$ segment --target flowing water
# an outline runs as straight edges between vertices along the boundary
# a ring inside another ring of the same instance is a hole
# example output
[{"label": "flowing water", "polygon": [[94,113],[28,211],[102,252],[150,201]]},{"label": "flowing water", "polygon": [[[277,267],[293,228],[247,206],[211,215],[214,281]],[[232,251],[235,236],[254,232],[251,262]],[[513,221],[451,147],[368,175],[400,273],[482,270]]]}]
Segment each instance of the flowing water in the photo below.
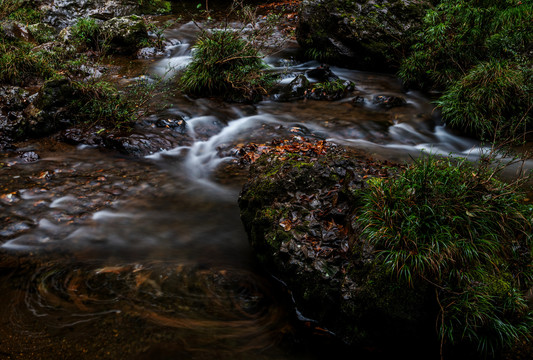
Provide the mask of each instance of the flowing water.
[{"label": "flowing water", "polygon": [[[303,359],[315,359],[323,356],[323,344],[329,344],[328,352],[343,352],[343,348],[295,309],[281,286],[257,266],[239,218],[237,197],[246,175],[234,162],[235,147],[240,144],[297,136],[325,139],[354,148],[375,158],[402,161],[425,150],[443,154],[450,153],[475,156],[477,143],[473,140],[453,134],[442,125],[428,100],[416,92],[404,93],[399,82],[392,76],[332,67],[335,74],[356,84],[357,93],[368,101],[362,106],[354,106],[349,98],[334,102],[304,100],[287,103],[264,101],[253,106],[225,104],[213,99],[192,99],[179,94],[170,97],[171,107],[152,115],[152,119],[185,119],[184,142],[173,149],[161,151],[141,159],[126,158],[89,147],[76,147],[51,141],[26,143],[26,150],[34,150],[41,156],[38,161],[27,163],[12,155],[5,155],[1,162],[0,233],[0,359]],[[198,31],[193,23],[183,23],[165,33],[175,43],[167,55],[154,61],[139,61],[138,66],[146,68],[148,76],[163,75],[185,66],[190,60],[190,45]],[[297,75],[318,66],[316,62],[300,63],[294,60],[295,43],[288,43],[283,52],[266,60],[288,82]],[[375,95],[403,96],[408,103],[404,106],[383,110],[370,102]],[[372,349],[360,352],[372,359]]]}]

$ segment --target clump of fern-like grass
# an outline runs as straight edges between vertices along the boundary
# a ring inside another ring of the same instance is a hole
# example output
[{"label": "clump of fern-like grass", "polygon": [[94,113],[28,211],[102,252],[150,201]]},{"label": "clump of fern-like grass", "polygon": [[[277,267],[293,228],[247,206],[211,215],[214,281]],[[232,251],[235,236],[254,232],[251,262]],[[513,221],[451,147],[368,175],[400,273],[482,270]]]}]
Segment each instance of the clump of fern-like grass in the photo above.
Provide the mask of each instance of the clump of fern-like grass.
[{"label": "clump of fern-like grass", "polygon": [[188,65],[180,80],[184,92],[198,96],[207,96],[220,95],[229,100],[255,101],[262,97],[272,82],[272,77],[263,71],[267,67],[256,47],[250,42],[243,39],[238,32],[230,30],[203,31],[197,41],[194,49],[192,62]]},{"label": "clump of fern-like grass", "polygon": [[468,131],[480,139],[501,142],[507,142],[511,140],[523,142],[533,123],[532,109],[533,105],[533,78],[531,68],[531,44],[533,40],[533,3],[529,1],[509,0],[490,1],[486,0],[443,0],[436,7],[429,10],[424,19],[423,30],[419,32],[416,44],[412,46],[412,53],[402,61],[399,75],[406,84],[423,88],[435,88],[443,92],[443,96],[436,102],[443,112],[443,117],[446,122],[459,129]]},{"label": "clump of fern-like grass", "polygon": [[442,116],[450,125],[467,130],[470,134],[475,134],[484,139],[511,139],[516,136],[518,140],[526,141],[524,137],[528,130],[528,125],[532,123],[532,117],[533,97],[531,96],[533,71],[522,69],[513,62],[498,60],[492,60],[477,65],[465,76],[451,85],[441,98],[436,103],[442,110]]},{"label": "clump of fern-like grass", "polygon": [[438,308],[438,329],[443,344],[471,344],[484,354],[494,354],[528,335],[533,329],[533,314],[524,296],[532,284],[533,271],[531,267],[533,207],[524,202],[524,195],[515,183],[505,183],[496,179],[496,171],[488,166],[489,160],[477,167],[464,160],[455,161],[427,156],[419,159],[396,178],[370,180],[368,189],[362,195],[362,206],[359,215],[363,238],[374,249],[380,266],[401,281],[412,286],[422,283],[434,286]]},{"label": "clump of fern-like grass", "polygon": [[56,60],[50,52],[39,50],[34,50],[32,44],[17,40],[7,39],[0,34],[0,83],[4,83],[16,85],[29,83],[37,79],[46,79],[53,75],[54,71],[54,65]]}]

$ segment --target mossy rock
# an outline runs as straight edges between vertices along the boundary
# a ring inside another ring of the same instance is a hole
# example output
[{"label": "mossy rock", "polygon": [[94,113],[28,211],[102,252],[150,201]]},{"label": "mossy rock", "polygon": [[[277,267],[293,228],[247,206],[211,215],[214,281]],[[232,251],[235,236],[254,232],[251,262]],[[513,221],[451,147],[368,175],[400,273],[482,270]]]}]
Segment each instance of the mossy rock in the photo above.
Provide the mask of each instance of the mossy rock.
[{"label": "mossy rock", "polygon": [[56,36],[58,35],[58,31],[50,25],[43,23],[35,23],[37,24],[32,24],[27,27],[28,30],[36,41],[40,44],[48,42],[55,40]]},{"label": "mossy rock", "polygon": [[333,63],[349,67],[384,71],[396,69],[405,51],[409,49],[414,40],[414,35],[419,28],[428,5],[428,1],[400,0],[379,0],[375,1],[361,0],[350,1],[346,0],[325,1],[321,0],[303,0],[296,33],[297,39],[307,56],[321,61]]},{"label": "mossy rock", "polygon": [[354,157],[343,149],[328,145],[326,153],[316,156],[291,152],[280,154],[263,154],[251,167],[250,176],[239,197],[242,220],[252,246],[259,260],[274,276],[284,282],[293,296],[299,311],[306,317],[317,321],[319,325],[331,331],[348,344],[371,347],[386,343],[397,346],[405,346],[405,353],[427,353],[425,346],[419,343],[435,345],[434,324],[434,296],[423,283],[414,289],[401,284],[394,278],[385,273],[375,264],[372,249],[367,249],[354,256],[356,248],[364,246],[358,236],[359,229],[351,225],[353,213],[358,203],[359,196],[354,189],[364,189],[366,181],[363,177],[387,173],[383,167]]},{"label": "mossy rock", "polygon": [[170,1],[160,0],[139,0],[139,11],[144,14],[168,14],[171,10],[172,6]]},{"label": "mossy rock", "polygon": [[105,43],[109,44],[109,51],[113,53],[126,54],[135,53],[148,38],[147,28],[142,18],[135,15],[114,18],[105,22],[101,27],[100,32],[106,39]]},{"label": "mossy rock", "polygon": [[65,77],[51,79],[45,82],[41,88],[34,102],[27,107],[24,111],[25,119],[16,138],[21,139],[31,137],[38,137],[47,135],[59,130],[71,123],[72,119],[72,114],[70,114],[69,105],[76,99],[77,95],[71,80]]},{"label": "mossy rock", "polygon": [[32,35],[26,26],[27,25],[17,21],[10,20],[6,21],[0,21],[0,39],[5,39],[11,41],[19,41],[17,40],[23,41],[30,42],[34,40]]}]

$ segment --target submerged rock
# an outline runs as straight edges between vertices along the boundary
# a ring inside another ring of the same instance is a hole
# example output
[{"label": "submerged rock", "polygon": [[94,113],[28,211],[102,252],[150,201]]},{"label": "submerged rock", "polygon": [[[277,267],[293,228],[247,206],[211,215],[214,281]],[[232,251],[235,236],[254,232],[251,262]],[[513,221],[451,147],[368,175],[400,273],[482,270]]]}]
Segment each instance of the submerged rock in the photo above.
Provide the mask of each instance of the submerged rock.
[{"label": "submerged rock", "polygon": [[288,84],[280,87],[273,91],[272,98],[274,101],[285,102],[300,100],[305,98],[313,100],[338,100],[344,98],[347,94],[355,89],[355,83],[346,80],[342,80],[331,71],[328,66],[321,66],[317,68],[306,72],[306,75],[321,82],[312,84],[305,75],[300,74]]},{"label": "submerged rock", "polygon": [[26,152],[21,152],[18,157],[24,162],[27,163],[29,163],[37,161],[40,157],[36,152],[32,151],[24,151]]},{"label": "submerged rock", "polygon": [[310,142],[296,137],[292,142],[273,144],[274,151],[267,151],[252,165],[249,180],[244,186],[239,199],[242,220],[253,248],[262,264],[287,286],[294,298],[295,304],[304,317],[317,321],[319,325],[333,332],[348,344],[372,347],[385,344],[395,351],[413,355],[426,354],[425,344],[435,346],[434,319],[434,294],[424,285],[414,288],[400,284],[397,279],[381,272],[377,266],[373,250],[358,236],[357,219],[353,214],[358,202],[358,192],[365,188],[366,177],[387,176],[387,170],[384,166],[356,158],[342,149],[322,141]]},{"label": "submerged rock", "polygon": [[373,104],[377,105],[382,108],[388,109],[405,105],[407,104],[406,100],[402,97],[387,95],[375,95],[372,100]]},{"label": "submerged rock", "polygon": [[109,149],[116,150],[125,155],[136,157],[142,157],[165,149],[169,149],[173,147],[175,143],[164,137],[151,134],[131,133],[122,133],[113,132],[102,134],[103,146]]},{"label": "submerged rock", "polygon": [[354,1],[340,0],[327,1],[321,0],[303,0],[296,33],[297,39],[301,47],[306,51],[307,55],[321,61],[334,62],[348,67],[373,69],[382,71],[396,66],[403,50],[407,50],[412,42],[411,38],[420,26],[422,18],[428,5],[428,1],[404,0],[390,0],[376,1],[358,0]]},{"label": "submerged rock", "polygon": [[307,71],[306,74],[307,76],[316,80],[320,82],[329,82],[338,80],[340,78],[335,74],[333,73],[328,65],[322,65],[314,69]]},{"label": "submerged rock", "polygon": [[300,74],[293,80],[290,83],[275,90],[271,98],[276,101],[283,102],[293,101],[303,99],[306,95],[310,85],[309,81],[304,75]]}]

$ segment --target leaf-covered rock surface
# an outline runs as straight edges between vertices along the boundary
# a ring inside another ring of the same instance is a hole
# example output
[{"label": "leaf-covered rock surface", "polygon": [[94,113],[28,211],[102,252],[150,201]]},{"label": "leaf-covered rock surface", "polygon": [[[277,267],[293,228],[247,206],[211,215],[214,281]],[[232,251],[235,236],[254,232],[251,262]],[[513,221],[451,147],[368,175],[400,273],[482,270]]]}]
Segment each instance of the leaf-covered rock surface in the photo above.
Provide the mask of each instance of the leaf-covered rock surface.
[{"label": "leaf-covered rock surface", "polygon": [[420,346],[420,338],[432,341],[426,330],[433,324],[427,317],[427,288],[422,286],[416,290],[401,286],[395,279],[383,273],[373,265],[372,249],[364,247],[358,236],[359,229],[352,227],[351,219],[358,200],[357,190],[364,187],[367,179],[373,177],[387,177],[391,172],[387,164],[356,157],[345,150],[324,141],[309,141],[300,137],[265,145],[249,145],[241,150],[242,161],[253,162],[249,180],[245,185],[239,199],[242,219],[252,245],[259,259],[271,273],[290,289],[296,306],[303,316],[314,320],[343,339],[347,343],[371,347],[381,343],[394,343],[407,352],[416,338],[416,351],[426,352]]},{"label": "leaf-covered rock surface", "polygon": [[497,171],[485,166],[475,167],[465,160],[454,162],[423,156],[407,167],[373,161],[323,141],[311,141],[295,136],[292,140],[276,141],[267,145],[248,145],[240,149],[241,162],[252,163],[250,177],[239,198],[241,217],[253,248],[262,264],[288,288],[303,319],[311,319],[335,334],[348,344],[384,349],[418,358],[437,358],[440,351],[447,358],[468,358],[482,356],[497,359],[511,357],[518,353],[531,332],[532,313],[527,294],[531,293],[531,233],[532,209],[517,183],[503,183],[495,178]]}]

